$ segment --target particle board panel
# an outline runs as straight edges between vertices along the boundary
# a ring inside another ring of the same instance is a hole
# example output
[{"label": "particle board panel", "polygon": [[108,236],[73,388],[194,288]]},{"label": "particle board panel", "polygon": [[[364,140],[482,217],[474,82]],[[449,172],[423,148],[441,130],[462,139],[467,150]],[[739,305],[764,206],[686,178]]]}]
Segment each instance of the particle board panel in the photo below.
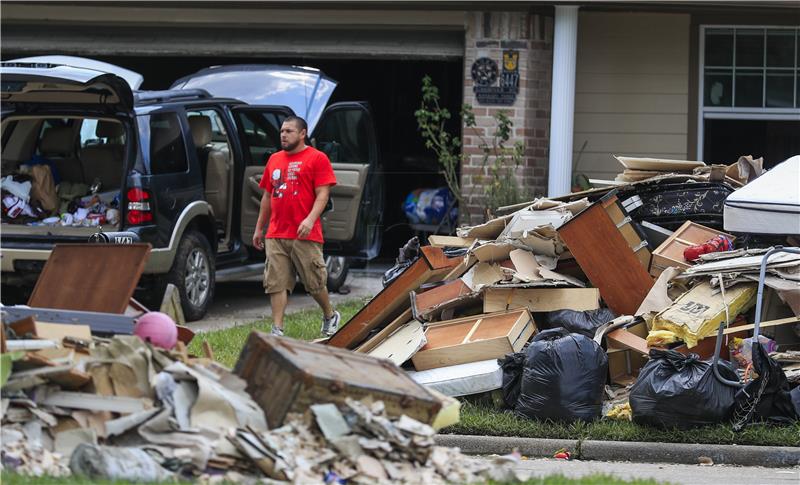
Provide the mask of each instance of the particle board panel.
[{"label": "particle board panel", "polygon": [[149,244],[114,245],[106,244],[64,244],[55,246],[41,273],[28,302],[28,306],[35,307],[123,314],[126,310],[143,270],[151,248]]},{"label": "particle board panel", "polygon": [[519,351],[536,331],[535,324],[527,308],[510,311],[462,318],[428,325],[426,332],[427,343],[411,359],[417,371],[502,357],[508,353]]},{"label": "particle board panel", "polygon": [[353,350],[360,353],[367,353],[382,342],[399,328],[413,319],[411,308],[408,308],[396,318],[373,336]]},{"label": "particle board panel", "polygon": [[447,258],[442,249],[426,246],[421,249],[421,256],[409,267],[371,300],[329,339],[328,345],[344,348],[354,348],[362,342],[371,330],[385,325],[411,305],[408,293],[419,288],[422,284],[432,281],[440,281],[444,276],[461,263],[463,258]]},{"label": "particle board panel", "polygon": [[489,313],[520,308],[526,308],[532,312],[546,312],[564,309],[570,309],[578,311],[594,310],[599,308],[600,294],[596,288],[485,288],[484,293],[484,312]]},{"label": "particle board panel", "polygon": [[612,196],[603,202],[603,205],[610,218],[636,255],[643,267],[648,270],[650,266],[651,254],[646,242],[644,242],[642,237],[635,229],[630,218],[619,202],[616,196]]},{"label": "particle board panel", "polygon": [[558,233],[566,243],[571,253],[593,285],[598,289],[609,308],[619,315],[630,315],[634,314],[652,286],[653,280],[634,253],[625,239],[607,213],[601,203],[595,203],[558,229]]}]

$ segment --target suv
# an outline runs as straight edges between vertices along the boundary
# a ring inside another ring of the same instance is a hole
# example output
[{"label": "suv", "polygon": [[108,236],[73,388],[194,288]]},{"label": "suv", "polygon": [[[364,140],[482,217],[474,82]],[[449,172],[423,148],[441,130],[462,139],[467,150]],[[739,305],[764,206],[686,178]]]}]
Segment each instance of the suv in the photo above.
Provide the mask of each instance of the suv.
[{"label": "suv", "polygon": [[143,79],[137,73],[96,61],[59,55],[2,62],[2,164],[4,200],[19,184],[7,177],[41,163],[49,164],[58,192],[58,207],[43,215],[29,204],[26,216],[13,218],[4,201],[0,252],[4,285],[29,285],[36,280],[54,244],[84,242],[97,231],[129,231],[153,246],[139,286],[156,303],[168,282],[177,285],[187,320],[201,319],[212,300],[216,278],[261,269],[264,257],[251,246],[261,195],[258,185],[268,156],[280,149],[279,133],[283,118],[296,113],[308,120],[311,143],[329,156],[339,183],[331,190],[331,203],[323,218],[326,256],[338,257],[339,269],[333,271],[334,284],[341,284],[347,272],[341,257],[371,259],[379,252],[383,198],[376,139],[369,108],[362,102],[327,103],[337,84],[316,69],[267,65],[217,66],[180,79],[168,91],[136,91]]}]

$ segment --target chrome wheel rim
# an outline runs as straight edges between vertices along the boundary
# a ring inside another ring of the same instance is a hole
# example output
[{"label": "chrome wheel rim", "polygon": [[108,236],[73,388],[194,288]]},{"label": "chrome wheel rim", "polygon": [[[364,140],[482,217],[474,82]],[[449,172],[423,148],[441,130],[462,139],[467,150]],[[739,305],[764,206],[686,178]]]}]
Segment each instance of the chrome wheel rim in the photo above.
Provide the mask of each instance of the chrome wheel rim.
[{"label": "chrome wheel rim", "polygon": [[336,279],[340,277],[342,272],[344,268],[344,257],[340,256],[326,256],[326,268],[329,278]]},{"label": "chrome wheel rim", "polygon": [[188,299],[191,304],[196,307],[200,307],[204,304],[208,296],[210,284],[210,265],[204,252],[198,248],[194,248],[187,257],[186,266],[185,286]]}]

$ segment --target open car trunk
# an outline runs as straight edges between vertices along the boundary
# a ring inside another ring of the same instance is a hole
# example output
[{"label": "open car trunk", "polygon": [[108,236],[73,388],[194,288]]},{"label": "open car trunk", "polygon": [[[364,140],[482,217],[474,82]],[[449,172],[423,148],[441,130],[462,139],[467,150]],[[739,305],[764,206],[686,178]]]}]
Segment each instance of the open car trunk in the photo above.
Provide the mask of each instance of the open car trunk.
[{"label": "open car trunk", "polygon": [[92,115],[83,116],[71,114],[62,116],[42,115],[7,116],[2,122],[2,211],[1,215],[3,238],[36,240],[38,235],[48,239],[84,240],[101,228],[107,232],[120,228],[120,209],[121,191],[125,181],[128,146],[125,123],[120,120]]},{"label": "open car trunk", "polygon": [[84,240],[101,227],[105,230],[114,230],[120,227],[121,215],[120,208],[121,192],[125,185],[131,128],[134,89],[141,83],[141,75],[96,61],[60,56],[19,59],[1,63],[3,114],[1,128],[2,152],[1,164],[2,174],[2,231],[4,240],[41,242],[43,246],[51,245],[55,240]]}]

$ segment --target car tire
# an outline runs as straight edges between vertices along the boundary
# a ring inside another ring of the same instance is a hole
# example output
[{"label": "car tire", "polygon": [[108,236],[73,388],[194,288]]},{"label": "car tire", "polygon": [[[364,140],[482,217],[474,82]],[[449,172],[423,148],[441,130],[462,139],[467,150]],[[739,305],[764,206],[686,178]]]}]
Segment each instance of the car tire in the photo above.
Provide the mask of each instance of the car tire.
[{"label": "car tire", "polygon": [[345,283],[349,272],[350,263],[348,258],[341,256],[326,256],[325,261],[327,273],[327,288],[329,292],[338,292]]},{"label": "car tire", "polygon": [[187,321],[193,321],[201,319],[206,313],[213,299],[215,287],[215,261],[210,245],[205,236],[195,230],[185,233],[178,247],[173,265],[166,278],[166,282],[174,284],[178,289],[184,316]]}]

